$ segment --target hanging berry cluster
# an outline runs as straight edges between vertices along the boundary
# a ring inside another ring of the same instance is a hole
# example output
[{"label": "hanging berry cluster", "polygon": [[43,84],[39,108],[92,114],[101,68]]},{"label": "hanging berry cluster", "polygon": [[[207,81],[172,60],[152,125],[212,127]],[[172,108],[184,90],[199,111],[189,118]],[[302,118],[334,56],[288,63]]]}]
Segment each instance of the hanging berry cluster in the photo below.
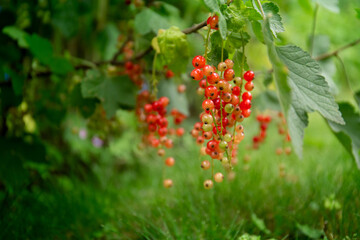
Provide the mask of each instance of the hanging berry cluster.
[{"label": "hanging berry cluster", "polygon": [[[168,97],[161,97],[156,100],[147,90],[140,92],[137,97],[136,108],[136,115],[140,123],[143,133],[142,141],[144,145],[157,149],[157,154],[161,157],[165,157],[166,153],[165,149],[169,149],[173,147],[173,139],[170,135],[181,137],[184,133],[184,128],[169,128],[169,122],[166,108],[170,101]],[[178,126],[187,117],[175,109],[172,109],[171,114],[174,119],[174,125]],[[171,167],[175,164],[175,159],[172,157],[168,157],[164,160],[166,166]],[[171,187],[173,183],[171,179],[165,179],[163,183],[166,188]]]},{"label": "hanging berry cluster", "polygon": [[142,76],[142,69],[140,65],[141,64],[134,64],[133,62],[129,61],[128,60],[125,64],[125,73],[128,75],[132,82],[140,88],[143,84],[143,80],[141,74]]},{"label": "hanging berry cluster", "polygon": [[[212,163],[206,160],[201,163],[201,167],[205,170],[212,168],[212,178],[217,182],[222,182],[224,177],[222,173],[213,174],[214,168],[213,163],[215,159],[221,161],[226,171],[232,170],[232,165],[236,164],[237,151],[237,147],[244,137],[244,130],[242,125],[236,125],[251,115],[251,102],[252,96],[250,92],[254,87],[252,80],[254,79],[254,74],[251,70],[244,73],[243,78],[247,83],[243,85],[246,91],[242,93],[243,80],[239,77],[235,77],[235,72],[233,69],[234,64],[232,60],[228,59],[218,64],[217,69],[213,66],[207,65],[206,60],[203,56],[194,56],[192,63],[195,69],[191,72],[191,76],[194,80],[199,81],[199,86],[198,93],[202,93],[205,98],[202,104],[203,111],[200,116],[200,122],[195,123],[191,134],[196,140],[198,144],[203,145],[207,139],[206,147],[202,147],[202,152],[210,156]],[[213,181],[209,179],[204,182],[204,186],[207,190],[213,187]]]}]

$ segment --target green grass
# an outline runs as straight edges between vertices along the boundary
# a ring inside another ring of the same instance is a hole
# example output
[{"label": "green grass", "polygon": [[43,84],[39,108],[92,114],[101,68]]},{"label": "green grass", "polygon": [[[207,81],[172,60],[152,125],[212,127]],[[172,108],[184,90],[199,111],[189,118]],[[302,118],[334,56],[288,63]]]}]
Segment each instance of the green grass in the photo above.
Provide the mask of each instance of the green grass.
[{"label": "green grass", "polygon": [[[104,167],[97,167],[101,185],[97,185],[87,182],[80,182],[70,178],[58,179],[57,183],[49,183],[53,188],[46,193],[34,189],[23,196],[18,197],[3,214],[1,239],[39,239],[236,239],[245,233],[262,236],[262,239],[307,239],[311,234],[302,232],[297,225],[307,225],[313,232],[317,229],[322,231],[326,222],[326,231],[337,239],[352,236],[360,231],[360,174],[354,162],[327,128],[326,123],[315,113],[310,119],[310,125],[305,134],[304,149],[304,158],[300,160],[293,154],[288,157],[278,157],[273,153],[280,142],[275,129],[269,131],[266,144],[257,151],[245,150],[252,136],[257,130],[257,125],[245,124],[247,137],[239,150],[239,164],[235,167],[236,178],[232,181],[225,180],[222,184],[216,183],[212,190],[205,190],[202,185],[203,181],[211,176],[210,170],[204,171],[199,167],[202,158],[199,154],[199,148],[188,135],[168,153],[175,157],[176,163],[174,167],[165,169],[161,160],[153,153],[149,155],[140,150],[128,155],[126,169],[119,171],[115,167],[117,159]],[[170,189],[164,189],[162,185],[163,176],[173,178],[174,186]],[[245,152],[251,156],[248,170],[244,169],[242,157]],[[285,178],[279,177],[279,164],[285,164]],[[216,171],[223,171],[220,162],[215,162]],[[340,208],[332,209],[336,204],[340,204]],[[118,141],[129,141],[127,138]]]}]

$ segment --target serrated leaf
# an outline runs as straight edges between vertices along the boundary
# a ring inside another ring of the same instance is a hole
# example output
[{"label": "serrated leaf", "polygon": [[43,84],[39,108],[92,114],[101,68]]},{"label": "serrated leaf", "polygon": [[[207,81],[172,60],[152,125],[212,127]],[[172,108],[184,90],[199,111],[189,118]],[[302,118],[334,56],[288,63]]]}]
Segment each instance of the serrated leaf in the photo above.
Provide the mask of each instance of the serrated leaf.
[{"label": "serrated leaf", "polygon": [[253,100],[252,101],[254,108],[260,111],[264,111],[268,109],[276,111],[281,111],[281,107],[275,91],[267,90],[262,92],[259,95],[255,96]]},{"label": "serrated leaf", "polygon": [[252,221],[259,230],[267,234],[270,234],[271,233],[269,229],[266,226],[263,220],[259,218],[258,218],[256,214],[252,213],[251,215],[251,219]]},{"label": "serrated leaf", "polygon": [[333,12],[338,13],[340,12],[339,5],[339,1],[337,0],[316,0],[314,1],[323,7]]},{"label": "serrated leaf", "polygon": [[188,101],[185,94],[183,93],[179,93],[177,90],[177,85],[171,80],[167,80],[165,81],[161,81],[158,86],[158,97],[167,96],[170,100],[170,102],[168,106],[168,111],[169,113],[172,109],[176,109],[182,113],[188,116],[189,116],[189,106]]},{"label": "serrated leaf", "polygon": [[29,49],[34,56],[35,57],[42,63],[46,65],[48,65],[52,59],[53,55],[53,49],[51,44],[50,41],[37,35],[38,34],[33,34],[31,35],[27,35],[25,38],[29,46]]},{"label": "serrated leaf", "polygon": [[7,27],[3,28],[2,32],[18,42],[19,47],[28,48],[28,44],[26,40],[25,39],[25,35],[26,37],[27,33],[18,28],[14,26],[5,26]]},{"label": "serrated leaf", "polygon": [[158,46],[161,54],[159,56],[164,64],[168,65],[170,69],[176,72],[183,72],[186,68],[187,62],[189,55],[189,45],[187,40],[187,36],[177,27],[174,26],[166,30],[160,32],[157,37]]},{"label": "serrated leaf", "polygon": [[310,57],[310,55],[298,47],[289,45],[287,46],[276,47],[276,51],[279,57],[288,68],[288,82],[291,89],[291,105],[287,119],[290,134],[295,151],[300,158],[302,155],[302,150],[303,134],[304,129],[308,124],[307,112],[317,111],[324,117],[329,120],[340,124],[344,124],[344,121],[341,116],[338,106],[329,91],[329,87],[324,77],[320,75],[320,67],[318,63]]},{"label": "serrated leaf", "polygon": [[87,71],[85,77],[82,82],[81,89],[82,94],[84,98],[92,98],[96,97],[101,101],[106,112],[107,117],[110,118],[114,115],[118,108],[132,109],[135,105],[135,98],[137,90],[135,86],[127,76],[122,76],[110,77],[95,69]]},{"label": "serrated leaf", "polygon": [[268,20],[265,20],[263,23],[262,29],[264,37],[264,41],[267,47],[269,59],[273,67],[273,71],[275,78],[275,82],[277,93],[283,111],[287,116],[287,111],[289,110],[291,102],[291,96],[290,92],[291,92],[290,88],[287,82],[287,74],[285,70],[285,67],[279,58],[273,41],[273,35],[272,35]]},{"label": "serrated leaf", "polygon": [[262,6],[265,14],[266,14],[267,17],[269,22],[270,28],[274,36],[277,37],[277,33],[284,32],[284,30],[285,30],[281,21],[282,21],[282,19],[278,12],[279,12],[279,9],[277,5],[271,2],[267,2],[269,3],[264,3]]},{"label": "serrated leaf", "polygon": [[144,10],[139,13],[135,16],[134,25],[135,30],[140,34],[143,35],[150,33],[152,31],[153,33],[157,33],[159,29],[165,29],[169,27],[169,25],[166,19],[154,11],[148,8],[145,8]]},{"label": "serrated leaf", "polygon": [[[221,45],[223,42],[219,32],[217,31],[210,35],[210,39],[211,47],[209,52],[208,53],[208,63],[211,65],[215,65],[216,67],[218,63],[221,62],[221,53],[222,49]],[[228,57],[228,53],[226,49],[224,49],[223,52],[223,59],[229,58]]]},{"label": "serrated leaf", "polygon": [[316,239],[318,239],[324,234],[323,230],[320,230],[312,228],[307,225],[302,225],[298,223],[297,222],[296,226],[302,233],[308,237]]},{"label": "serrated leaf", "polygon": [[238,49],[242,48],[243,44],[245,46],[249,42],[251,37],[250,36],[248,33],[244,32],[239,33],[231,32],[228,37],[225,45],[225,49],[231,54],[232,52],[233,54],[235,50]]},{"label": "serrated leaf", "polygon": [[307,112],[317,111],[324,117],[329,120],[340,124],[344,124],[344,121],[341,116],[338,106],[333,97],[330,93],[328,85],[324,77],[320,75],[320,66],[316,61],[312,59],[310,55],[297,46],[289,45],[285,46],[275,47],[279,57],[289,69],[289,84],[291,88],[293,98],[301,100],[302,108]]},{"label": "serrated leaf", "polygon": [[345,148],[353,157],[359,169],[360,169],[360,134],[359,136],[360,130],[360,117],[359,113],[357,113],[352,105],[348,103],[339,103],[339,108],[345,121],[345,125],[341,125],[328,120],[328,123],[333,132],[340,142]]}]

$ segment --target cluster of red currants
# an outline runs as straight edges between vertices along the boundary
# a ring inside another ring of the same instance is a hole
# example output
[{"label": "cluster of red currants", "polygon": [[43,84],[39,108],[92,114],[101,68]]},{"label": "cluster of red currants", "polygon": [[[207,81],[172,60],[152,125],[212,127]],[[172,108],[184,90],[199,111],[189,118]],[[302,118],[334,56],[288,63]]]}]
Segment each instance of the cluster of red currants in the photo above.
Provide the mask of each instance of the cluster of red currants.
[{"label": "cluster of red currants", "polygon": [[143,84],[143,80],[141,75],[142,73],[142,69],[140,65],[141,64],[134,64],[133,62],[129,61],[128,60],[125,64],[125,72],[129,77],[134,84],[141,88],[142,84]]},{"label": "cluster of red currants", "polygon": [[266,133],[267,131],[268,125],[272,120],[271,116],[270,115],[266,115],[258,114],[256,118],[257,122],[258,120],[260,130],[258,135],[254,136],[252,140],[253,142],[253,149],[258,149],[260,144],[263,143],[267,135]]},{"label": "cluster of red currants", "polygon": [[[136,107],[136,115],[143,129],[144,133],[142,140],[146,146],[150,146],[157,149],[157,154],[162,157],[166,155],[165,148],[173,148],[173,140],[169,135],[174,135],[179,137],[183,136],[184,132],[184,128],[169,128],[168,125],[169,125],[167,112],[166,108],[170,102],[169,98],[165,97],[161,97],[157,100],[153,100],[152,95],[146,90],[138,94],[137,98]],[[177,125],[181,124],[186,117],[186,116],[175,109],[171,110],[171,114],[174,118],[174,124]],[[172,156],[165,159],[165,166],[171,167],[175,164],[175,160]],[[166,188],[171,187],[173,183],[171,179],[165,179],[163,183]]]},{"label": "cluster of red currants", "polygon": [[276,154],[279,155],[283,154],[284,152],[286,155],[290,155],[291,153],[291,147],[286,145],[292,141],[289,134],[287,128],[286,120],[282,112],[278,112],[278,121],[279,119],[277,126],[279,135],[282,136],[283,140],[283,147],[280,147],[276,149]]},{"label": "cluster of red currants", "polygon": [[[234,64],[232,60],[228,59],[219,63],[217,67],[206,65],[206,59],[202,56],[195,56],[192,62],[195,69],[191,72],[191,76],[194,80],[199,81],[199,87],[198,92],[206,98],[202,104],[203,111],[200,116],[200,122],[195,123],[191,133],[196,140],[198,144],[203,145],[207,139],[206,147],[202,148],[201,152],[208,155],[213,159],[220,160],[226,170],[231,170],[233,164],[236,164],[237,146],[244,138],[243,125],[236,125],[251,115],[251,104],[252,96],[250,92],[254,87],[252,80],[254,79],[254,73],[250,71],[245,72],[242,78],[236,77],[233,68]],[[214,166],[207,160],[202,162],[201,167],[206,170]],[[213,177],[216,182],[221,182],[223,179],[223,173],[216,173]],[[205,180],[204,185],[205,189],[210,189],[213,185],[212,180]],[[244,86],[246,91],[242,94],[243,79],[247,82]]]}]

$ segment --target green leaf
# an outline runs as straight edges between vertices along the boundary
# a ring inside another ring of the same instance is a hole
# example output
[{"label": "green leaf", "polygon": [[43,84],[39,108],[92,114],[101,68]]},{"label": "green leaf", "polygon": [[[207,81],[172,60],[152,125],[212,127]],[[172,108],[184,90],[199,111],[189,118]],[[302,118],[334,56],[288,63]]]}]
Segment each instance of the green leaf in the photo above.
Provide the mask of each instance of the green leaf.
[{"label": "green leaf", "polygon": [[260,111],[264,111],[268,109],[276,111],[281,111],[281,107],[275,91],[267,90],[262,92],[259,95],[255,96],[253,100],[252,101],[254,107]]},{"label": "green leaf", "polygon": [[360,18],[360,8],[356,8],[355,10],[356,12],[356,16],[359,20]]},{"label": "green leaf", "polygon": [[288,77],[288,82],[291,89],[291,93],[292,99],[287,120],[290,134],[295,151],[300,158],[302,155],[302,150],[303,132],[308,123],[307,112],[317,111],[325,118],[329,120],[340,124],[344,124],[344,121],[341,116],[338,106],[329,91],[329,87],[324,77],[320,75],[320,67],[318,63],[310,57],[310,55],[298,47],[289,45],[287,46],[276,47],[276,51],[279,57],[287,67],[289,72]]},{"label": "green leaf", "polygon": [[338,106],[333,97],[329,92],[329,87],[324,77],[320,75],[320,66],[316,61],[312,59],[310,55],[297,46],[289,45],[285,46],[275,47],[279,57],[289,69],[289,84],[292,91],[292,95],[297,101],[301,102],[302,108],[307,112],[317,111],[324,117],[329,120],[340,124],[344,124],[344,121],[341,116]]},{"label": "green leaf", "polygon": [[306,13],[311,14],[313,13],[312,5],[311,4],[311,0],[298,0],[298,3],[300,6]]},{"label": "green leaf", "polygon": [[[329,85],[330,91],[334,95],[338,93],[338,89],[333,79],[333,77],[336,71],[336,66],[333,59],[329,58],[324,60],[318,61],[318,62],[322,71],[321,72],[325,79]],[[316,56],[319,56],[330,51],[330,40],[328,36],[326,35],[317,35],[314,37],[313,52],[313,58],[316,58]]]},{"label": "green leaf", "polygon": [[245,46],[249,42],[251,37],[250,36],[248,33],[244,32],[238,33],[232,32],[228,37],[225,44],[225,49],[230,53],[234,53],[235,50],[243,47],[241,46],[243,45]]},{"label": "green leaf", "polygon": [[144,10],[139,13],[135,16],[134,27],[137,32],[142,35],[144,35],[150,33],[151,31],[155,33],[156,34],[157,33],[159,29],[164,29],[169,28],[169,25],[164,17],[163,17],[149,8],[145,8]]},{"label": "green leaf", "polygon": [[[232,59],[234,63],[234,67],[233,68],[236,74],[236,75],[241,77],[242,73],[242,66],[244,60],[244,66],[243,65],[244,70],[250,69],[249,68],[247,64],[246,56],[243,55],[242,51],[238,50],[236,50],[234,54]],[[244,59],[243,58],[244,56]]]},{"label": "green leaf", "polygon": [[360,170],[360,134],[359,136],[360,130],[360,115],[357,113],[352,105],[348,103],[339,103],[339,108],[341,112],[346,124],[342,125],[329,121],[327,122],[335,135],[348,152],[352,155],[357,164],[357,165]]},{"label": "green leaf", "polygon": [[25,77],[15,72],[8,68],[4,68],[5,72],[11,77],[11,79],[13,90],[16,96],[18,96],[22,94],[23,90],[24,83],[25,81]]},{"label": "green leaf", "polygon": [[356,101],[357,101],[357,103],[360,110],[360,91],[357,91],[354,96]]},{"label": "green leaf", "polygon": [[74,69],[71,63],[66,59],[62,57],[52,57],[50,60],[50,62],[48,64],[52,72],[56,74],[64,75],[72,71],[74,71]]},{"label": "green leaf", "polygon": [[25,38],[29,46],[29,49],[34,56],[35,57],[42,63],[46,65],[48,65],[51,61],[53,57],[53,49],[51,44],[50,41],[37,35],[38,34],[33,34],[31,35],[27,35]]},{"label": "green leaf", "polygon": [[340,12],[339,5],[339,1],[337,0],[315,0],[316,4],[317,3],[321,6],[333,12],[338,13]]},{"label": "green leaf", "polygon": [[71,107],[75,107],[79,110],[83,117],[87,118],[91,116],[94,112],[96,107],[96,105],[98,102],[98,100],[94,98],[83,98],[81,91],[81,84],[77,84],[74,88],[70,94],[69,103],[69,104]]},{"label": "green leaf", "polygon": [[14,26],[5,26],[7,27],[3,28],[2,32],[18,42],[18,45],[23,48],[28,48],[28,44],[26,40],[25,39],[25,35],[26,37],[27,33],[18,28]]},{"label": "green leaf", "polygon": [[212,12],[218,15],[219,19],[218,26],[219,24],[219,31],[221,36],[223,40],[225,40],[227,36],[227,25],[225,16],[222,13],[220,9],[219,3],[215,0],[204,0],[204,1],[206,5],[211,11]]},{"label": "green leaf", "polygon": [[165,96],[169,98],[170,102],[168,106],[168,109],[169,113],[172,109],[176,109],[182,113],[188,116],[190,115],[189,110],[189,106],[188,101],[185,94],[183,93],[179,93],[177,90],[177,85],[171,80],[167,80],[165,81],[161,81],[158,86],[158,97]]},{"label": "green leaf", "polygon": [[[209,52],[208,53],[208,63],[211,65],[215,65],[216,67],[218,63],[221,62],[221,54],[223,41],[218,31],[215,32],[214,32],[210,35],[210,39],[211,47]],[[223,54],[223,59],[229,58],[228,57],[228,53],[226,49],[224,49]]]},{"label": "green leaf", "polygon": [[274,36],[277,37],[277,33],[284,32],[284,30],[285,30],[281,21],[282,21],[282,19],[278,12],[279,12],[279,9],[277,5],[271,2],[261,5],[263,6],[263,9],[269,21],[270,28]]},{"label": "green leaf", "polygon": [[164,31],[160,31],[157,37],[158,46],[160,51],[159,57],[161,58],[162,62],[166,65],[172,70],[176,72],[181,72],[185,70],[187,65],[187,61],[189,57],[189,45],[187,40],[187,36],[177,27],[174,26]]},{"label": "green leaf", "polygon": [[263,28],[264,41],[267,47],[269,59],[272,65],[275,78],[275,83],[278,97],[283,111],[286,116],[289,109],[291,102],[291,96],[290,92],[291,92],[290,88],[287,82],[287,73],[285,72],[285,68],[283,64],[279,58],[273,41],[273,36],[271,32],[268,19],[263,22]]},{"label": "green leaf", "polygon": [[130,109],[134,108],[135,104],[135,98],[137,90],[136,86],[132,82],[126,75],[122,76],[110,77],[104,74],[98,70],[93,69],[87,71],[82,83],[81,87],[81,91],[84,98],[92,98],[96,97],[101,101],[106,112],[107,117],[110,118],[115,115],[116,110],[119,108]]},{"label": "green leaf", "polygon": [[267,234],[270,234],[271,233],[269,229],[266,226],[263,220],[259,218],[258,218],[256,214],[252,213],[251,215],[251,219],[252,221],[259,230]]},{"label": "green leaf", "polygon": [[259,42],[265,43],[264,42],[264,38],[261,25],[259,22],[260,21],[251,21],[251,23],[252,29],[255,35]]},{"label": "green leaf", "polygon": [[296,227],[305,235],[308,237],[316,239],[322,238],[320,237],[324,234],[323,230],[320,230],[312,228],[307,225],[302,225],[298,223],[296,223]]}]

